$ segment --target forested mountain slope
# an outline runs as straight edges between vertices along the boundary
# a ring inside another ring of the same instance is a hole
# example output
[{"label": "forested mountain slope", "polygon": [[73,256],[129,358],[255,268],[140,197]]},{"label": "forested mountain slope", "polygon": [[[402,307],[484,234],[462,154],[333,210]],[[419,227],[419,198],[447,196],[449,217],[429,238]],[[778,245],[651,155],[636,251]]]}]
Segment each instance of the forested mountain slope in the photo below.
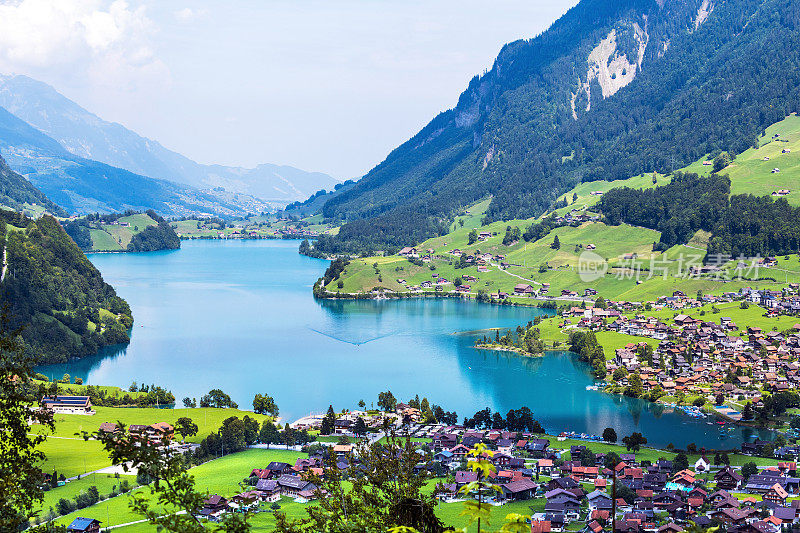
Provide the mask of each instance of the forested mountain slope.
[{"label": "forested mountain slope", "polygon": [[0,270],[0,305],[7,306],[12,328],[23,327],[22,336],[27,351],[36,356],[39,362],[63,362],[95,353],[102,346],[129,342],[128,332],[133,323],[131,311],[127,303],[103,280],[102,276],[54,218],[46,215],[34,221],[12,211],[0,211],[0,256],[3,260]]},{"label": "forested mountain slope", "polygon": [[309,172],[285,165],[264,164],[251,168],[232,167],[220,165],[203,165],[166,148],[156,141],[143,137],[119,124],[106,121],[62,95],[51,86],[26,76],[11,76],[0,76],[0,104],[12,113],[54,139],[67,151],[74,156],[97,161],[141,175],[178,182],[202,189],[222,187],[228,190],[254,196],[266,201],[284,204],[305,199],[320,188],[331,188],[339,182],[325,173]]},{"label": "forested mountain slope", "polygon": [[437,116],[413,138],[401,145],[350,190],[325,203],[323,214],[349,221],[335,238],[319,242],[328,253],[398,247],[441,232],[459,209],[489,194],[494,197],[487,214],[491,220],[532,217],[552,205],[559,195],[582,181],[622,179],[648,171],[670,171],[720,149],[736,154],[752,146],[764,128],[800,108],[800,4],[787,0],[583,0],[539,37],[505,45],[489,72],[472,80],[454,108]]},{"label": "forested mountain slope", "polygon": [[4,159],[0,156],[0,204],[17,210],[21,210],[25,204],[34,204],[42,207],[57,215],[66,215],[65,211],[46,197],[42,192],[24,178],[12,170],[8,165]]}]

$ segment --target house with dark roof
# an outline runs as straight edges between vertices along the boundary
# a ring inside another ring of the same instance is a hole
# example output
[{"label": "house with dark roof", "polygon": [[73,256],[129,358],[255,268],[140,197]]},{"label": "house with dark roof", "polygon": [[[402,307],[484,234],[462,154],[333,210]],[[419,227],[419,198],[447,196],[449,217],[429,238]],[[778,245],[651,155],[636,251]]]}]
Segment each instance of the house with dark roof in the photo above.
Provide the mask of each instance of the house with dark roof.
[{"label": "house with dark roof", "polygon": [[529,479],[523,478],[501,485],[500,487],[503,493],[503,497],[508,500],[527,500],[532,498],[537,487],[536,483]]},{"label": "house with dark roof", "polygon": [[66,529],[67,532],[84,533],[99,533],[101,521],[91,518],[79,517],[74,519]]},{"label": "house with dark roof", "polygon": [[286,474],[288,475],[282,475],[277,479],[277,483],[280,488],[283,495],[308,499],[313,499],[318,488],[312,483],[299,476]]},{"label": "house with dark roof", "polygon": [[87,396],[79,396],[53,395],[51,396],[44,396],[41,401],[42,408],[48,411],[58,414],[69,414],[92,415],[96,413],[92,408],[91,399]]}]

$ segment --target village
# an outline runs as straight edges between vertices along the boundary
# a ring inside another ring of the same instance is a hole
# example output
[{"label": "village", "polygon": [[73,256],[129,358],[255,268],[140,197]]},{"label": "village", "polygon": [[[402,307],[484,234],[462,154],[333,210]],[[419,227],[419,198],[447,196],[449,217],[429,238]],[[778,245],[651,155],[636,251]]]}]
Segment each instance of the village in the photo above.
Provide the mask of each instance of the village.
[{"label": "village", "polygon": [[[721,296],[688,297],[680,291],[659,299],[647,309],[625,303],[605,302],[602,307],[572,307],[562,311],[559,325],[564,332],[577,328],[594,332],[613,332],[642,339],[615,349],[613,357],[605,364],[612,383],[608,388],[615,392],[629,390],[634,377],[643,389],[636,394],[655,400],[662,396],[694,399],[695,406],[714,405],[718,413],[734,420],[742,420],[743,414],[740,410],[749,404],[744,420],[752,420],[754,410],[762,406],[762,395],[796,390],[800,382],[800,324],[794,323],[782,331],[737,323],[729,316],[724,316],[716,306],[733,303],[740,309],[749,309],[750,305],[766,318],[795,316],[800,303],[796,284],[792,284],[783,291],[741,289],[740,293],[726,293]],[[705,310],[711,305],[711,317]],[[724,404],[736,406],[733,410]]]},{"label": "village", "polygon": [[[580,439],[565,433],[556,436],[518,430],[536,422],[518,419],[516,430],[425,422],[423,412],[410,403],[397,403],[386,411],[345,411],[335,416],[335,421],[326,428],[330,415],[305,417],[292,424],[294,429],[314,432],[319,441],[310,445],[290,447],[297,452],[293,463],[274,454],[285,453],[257,443],[250,447],[264,456],[264,462],[234,463],[237,467],[218,472],[234,481],[244,479],[246,487],[230,493],[209,493],[197,513],[199,520],[217,522],[230,513],[271,514],[289,502],[302,508],[327,495],[317,483],[335,469],[348,473],[356,472],[366,447],[383,444],[390,435],[411,439],[421,460],[414,469],[417,475],[425,476],[442,509],[451,509],[479,496],[479,491],[468,490],[480,475],[471,466],[477,459],[491,462],[491,473],[483,481],[496,488],[486,502],[493,508],[525,508],[532,533],[566,531],[646,533],[678,532],[690,526],[704,528],[719,524],[731,532],[778,533],[800,522],[800,480],[797,476],[798,446],[759,440],[743,443],[740,450],[698,450],[692,444],[685,450],[663,451],[646,447],[646,437],[636,433],[619,440],[611,427],[600,437]],[[98,425],[99,431],[141,437],[165,453],[185,453],[188,445],[178,442],[173,425],[162,422],[122,426],[106,421]],[[87,397],[60,396],[43,398],[42,407],[56,413],[93,417],[92,403]],[[95,533],[102,530],[102,517],[92,515],[92,506],[70,521],[66,531]]]}]

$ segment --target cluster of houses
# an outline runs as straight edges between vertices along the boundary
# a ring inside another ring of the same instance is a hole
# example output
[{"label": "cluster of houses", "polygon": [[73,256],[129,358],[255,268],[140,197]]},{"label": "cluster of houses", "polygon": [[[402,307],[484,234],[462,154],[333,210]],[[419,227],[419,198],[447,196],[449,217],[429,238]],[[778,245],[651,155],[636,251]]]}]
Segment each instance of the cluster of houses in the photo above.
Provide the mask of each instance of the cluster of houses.
[{"label": "cluster of houses", "polygon": [[555,218],[555,222],[562,225],[579,225],[586,222],[595,221],[599,221],[601,217],[597,214],[593,214],[574,208],[562,216],[558,216]]},{"label": "cluster of houses", "polygon": [[122,425],[106,422],[99,425],[99,433],[119,435],[126,433],[137,438],[146,438],[149,443],[159,445],[168,443],[173,439],[174,433],[174,428],[171,424],[164,422],[160,422],[147,425],[139,424],[132,424],[126,428]]},{"label": "cluster of houses", "polygon": [[765,331],[758,327],[741,328],[729,317],[722,316],[717,321],[693,317],[687,314],[676,314],[669,324],[654,317],[638,315],[631,318],[613,309],[587,309],[573,308],[563,314],[578,318],[577,326],[595,331],[611,331],[634,336],[651,338],[660,341],[651,357],[648,353],[649,360],[641,360],[640,343],[631,343],[615,351],[615,358],[606,365],[610,373],[621,367],[632,373],[638,373],[646,390],[659,387],[669,394],[681,393],[702,395],[714,398],[721,393],[728,399],[749,400],[755,405],[759,402],[762,390],[779,391],[798,388],[800,382],[800,323],[789,332]]},{"label": "cluster of houses", "polygon": [[[435,433],[429,446],[435,459],[448,473],[449,482],[437,485],[439,499],[450,502],[466,498],[459,489],[476,480],[476,474],[466,467],[469,449],[480,441],[495,451],[489,459],[497,470],[489,478],[498,488],[497,495],[490,500],[494,505],[514,500],[545,499],[544,510],[532,515],[532,531],[582,530],[597,533],[610,530],[616,516],[617,530],[629,533],[679,531],[692,522],[703,528],[715,523],[726,524],[728,531],[744,532],[777,533],[785,526],[797,524],[800,516],[800,502],[789,501],[800,492],[800,480],[796,477],[796,462],[786,462],[765,468],[745,479],[739,469],[728,466],[716,468],[703,456],[690,468],[677,471],[672,461],[661,459],[655,462],[638,461],[634,453],[620,454],[618,464],[609,465],[605,453],[589,454],[591,461],[586,462],[586,446],[578,445],[563,450],[550,448],[550,440],[532,435],[495,430],[483,431],[452,426]],[[612,486],[616,479],[618,495],[614,501]],[[624,498],[619,496],[622,486],[629,489]],[[573,527],[577,521],[582,527]]]}]

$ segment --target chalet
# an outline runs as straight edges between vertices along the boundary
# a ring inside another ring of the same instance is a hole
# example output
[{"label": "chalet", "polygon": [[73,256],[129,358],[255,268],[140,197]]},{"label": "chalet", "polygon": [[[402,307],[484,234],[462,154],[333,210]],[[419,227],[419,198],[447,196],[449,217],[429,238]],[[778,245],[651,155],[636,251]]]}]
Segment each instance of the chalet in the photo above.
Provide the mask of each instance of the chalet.
[{"label": "chalet", "polygon": [[44,396],[41,401],[42,408],[56,414],[70,414],[91,415],[95,414],[89,396],[68,396],[58,395],[56,396]]},{"label": "chalet", "polygon": [[514,293],[520,295],[529,295],[534,293],[535,289],[531,285],[525,284],[517,284],[514,288]]},{"label": "chalet", "polygon": [[779,483],[775,483],[768,491],[763,494],[763,498],[765,501],[769,501],[778,505],[784,505],[788,496],[787,491]]},{"label": "chalet", "polygon": [[720,470],[715,474],[714,479],[716,481],[718,489],[729,490],[733,490],[739,487],[743,479],[741,475],[735,472],[732,468],[728,466]]},{"label": "chalet", "polygon": [[600,509],[601,510],[608,510],[612,509],[612,498],[605,491],[595,490],[587,495],[587,498],[590,510]]},{"label": "chalet", "polygon": [[526,445],[526,450],[530,453],[532,457],[537,458],[542,458],[546,456],[548,449],[550,443],[548,439],[539,439],[535,438],[529,440]]},{"label": "chalet", "polygon": [[418,257],[418,252],[416,248],[412,247],[405,247],[400,250],[399,255],[407,257]]},{"label": "chalet", "polygon": [[280,488],[282,494],[291,497],[298,497],[306,499],[312,499],[315,495],[317,488],[313,483],[305,480],[299,475],[281,475],[277,480],[277,484]]},{"label": "chalet", "polygon": [[259,493],[260,497],[263,501],[272,502],[278,501],[282,493],[276,479],[259,479],[254,489]]},{"label": "chalet", "polygon": [[99,428],[99,432],[106,434],[119,434],[125,431],[125,425],[121,426],[114,423],[105,422],[100,424]]},{"label": "chalet", "polygon": [[469,471],[457,471],[455,474],[455,483],[459,488],[470,483],[477,481],[477,473]]},{"label": "chalet", "polygon": [[160,422],[150,425],[134,424],[130,425],[128,430],[131,435],[142,438],[146,438],[149,442],[158,444],[164,441],[170,440],[173,436],[174,430],[173,426],[165,422]]},{"label": "chalet", "polygon": [[99,520],[90,518],[79,517],[74,519],[66,529],[67,532],[84,533],[100,533],[100,526],[101,522]]},{"label": "chalet", "polygon": [[523,478],[501,485],[504,498],[510,500],[527,500],[532,498],[537,486],[532,480]]},{"label": "chalet", "polygon": [[223,513],[228,509],[228,500],[220,495],[211,495],[208,499],[204,500],[203,507],[200,512],[200,515],[204,517],[217,517]]}]

